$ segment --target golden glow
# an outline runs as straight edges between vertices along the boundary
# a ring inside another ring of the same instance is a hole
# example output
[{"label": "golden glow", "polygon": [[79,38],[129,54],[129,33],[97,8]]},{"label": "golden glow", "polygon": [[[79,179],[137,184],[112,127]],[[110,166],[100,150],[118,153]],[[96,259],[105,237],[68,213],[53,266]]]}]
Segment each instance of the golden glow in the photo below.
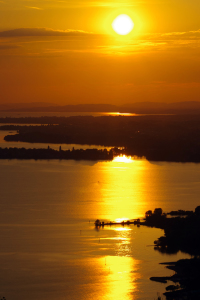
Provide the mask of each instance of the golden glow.
[{"label": "golden glow", "polygon": [[119,34],[120,35],[126,35],[130,33],[133,29],[134,28],[134,24],[132,20],[129,16],[125,14],[121,14],[113,21],[112,26],[115,32]]},{"label": "golden glow", "polygon": [[133,163],[133,160],[131,156],[129,157],[125,155],[121,156],[119,156],[115,157],[113,161],[116,162],[129,163]]},{"label": "golden glow", "polygon": [[[88,259],[88,264],[90,264],[90,269],[95,271],[94,272],[93,278],[98,271],[101,275],[101,281],[94,282],[90,287],[92,290],[93,288],[95,292],[99,291],[96,296],[95,299],[124,300],[133,300],[132,292],[134,292],[137,288],[137,281],[140,276],[137,271],[139,262],[132,257],[124,256],[114,256],[108,255],[94,260],[91,265],[91,259]],[[94,299],[94,297],[91,298]]]},{"label": "golden glow", "polygon": [[131,295],[129,294],[135,289],[134,278],[133,279],[134,275],[131,271],[133,271],[134,267],[134,262],[133,258],[129,257],[109,256],[107,257],[106,258],[106,265],[109,271],[108,281],[110,286],[108,292],[107,299],[114,299],[112,300],[119,299],[131,299]]},{"label": "golden glow", "polygon": [[109,164],[109,168],[104,173],[104,169],[106,166],[102,168],[102,175],[99,180],[103,183],[100,185],[101,189],[99,193],[103,202],[99,203],[98,209],[94,208],[98,210],[97,216],[102,221],[106,219],[110,221],[115,221],[119,223],[128,219],[129,220],[143,217],[147,207],[148,198],[142,191],[146,190],[147,184],[144,179],[145,179],[145,171],[149,163],[145,160],[135,160],[130,157],[125,156],[118,156]]},{"label": "golden glow", "polygon": [[[117,218],[116,220],[115,218],[115,222],[120,223],[124,221],[125,221],[129,220],[126,218],[121,219],[123,218]],[[124,228],[119,228],[122,229]],[[118,231],[118,228],[117,229]]]},{"label": "golden glow", "polygon": [[130,255],[131,248],[130,245],[131,234],[132,230],[121,227],[114,229],[116,234],[117,234],[118,238],[121,238],[116,245],[116,256],[106,256],[106,266],[109,270],[109,276],[108,280],[110,283],[109,291],[109,295],[107,295],[106,299],[123,299],[127,300],[132,299],[131,293],[136,289],[136,285],[135,280],[138,279],[138,274],[136,273],[137,269],[137,261],[133,259]]},{"label": "golden glow", "polygon": [[[125,42],[124,46],[126,47],[127,45],[127,41],[129,44],[130,39],[140,36],[144,26],[144,23],[141,18],[140,13],[137,13],[136,11],[129,7],[123,7],[123,8],[112,10],[112,12],[107,14],[107,16],[102,17],[104,20],[101,26],[102,26],[102,30],[107,34],[114,36],[116,38],[114,42],[116,46],[121,45],[122,41],[123,43]],[[112,25],[113,23],[120,15],[126,15],[132,20],[134,20],[134,30],[130,31],[129,34],[125,35],[121,35],[117,33],[114,29]]]},{"label": "golden glow", "polygon": [[127,227],[114,227],[112,228],[116,231],[120,231],[120,232],[124,231],[128,231],[133,230]]},{"label": "golden glow", "polygon": [[119,116],[135,116],[138,114],[132,113],[126,113],[114,112],[110,112],[105,114],[108,114],[106,115]]},{"label": "golden glow", "polygon": [[[154,1],[75,1],[40,1],[36,0],[28,1],[20,0],[0,1],[1,26],[0,31],[4,31],[8,27],[19,31],[19,36],[14,30],[9,39],[1,35],[1,50],[0,63],[2,72],[0,72],[1,90],[2,98],[11,103],[20,98],[22,102],[45,102],[56,103],[60,105],[91,103],[89,104],[101,103],[102,99],[107,99],[109,104],[122,105],[125,99],[128,104],[139,100],[149,102],[170,102],[189,101],[198,95],[200,86],[199,77],[199,31],[196,25],[199,21],[198,6],[199,1],[195,0],[191,6],[183,5],[182,1],[173,1],[173,7],[166,1],[158,1],[159,5]],[[113,30],[112,23],[119,15],[127,15],[134,21],[134,29],[127,35],[120,35]],[[22,35],[25,27],[30,33],[26,36]],[[41,36],[32,35],[40,29]],[[185,17],[188,13],[191,17],[185,23]],[[51,17],[54,10],[56,11],[54,18]],[[62,36],[63,32],[69,32],[66,36]],[[171,64],[168,63],[169,52]],[[32,3],[25,6],[26,1]],[[26,64],[28,56],[30,63]],[[178,52],[186,54],[181,56]],[[50,35],[57,32],[58,35]],[[51,63],[47,63],[50,57]]]}]

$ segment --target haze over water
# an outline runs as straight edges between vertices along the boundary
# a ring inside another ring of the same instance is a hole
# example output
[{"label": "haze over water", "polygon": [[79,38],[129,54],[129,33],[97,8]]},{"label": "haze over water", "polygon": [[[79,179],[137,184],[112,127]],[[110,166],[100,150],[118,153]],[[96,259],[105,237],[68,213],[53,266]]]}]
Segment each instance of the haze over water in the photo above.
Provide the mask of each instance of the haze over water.
[{"label": "haze over water", "polygon": [[181,257],[189,257],[183,254],[169,256],[161,254],[154,250],[153,245],[154,240],[163,235],[163,231],[158,229],[132,226],[128,227],[106,227],[97,231],[94,227],[94,221],[98,218],[102,220],[130,219],[144,216],[146,210],[161,207],[166,211],[181,209],[193,210],[199,205],[200,183],[200,164],[155,163],[144,160],[133,160],[126,158],[118,158],[111,162],[67,161],[8,161],[4,160],[0,161],[1,172],[0,179],[1,184],[0,195],[1,202],[0,219],[0,234],[2,243],[0,253],[0,261],[2,268],[0,284],[0,296],[5,296],[8,300],[29,299],[33,300],[76,299],[123,299],[127,300],[138,299],[153,299],[157,296],[157,292],[164,292],[165,285],[149,281],[149,277],[170,274],[159,262],[176,260]]}]

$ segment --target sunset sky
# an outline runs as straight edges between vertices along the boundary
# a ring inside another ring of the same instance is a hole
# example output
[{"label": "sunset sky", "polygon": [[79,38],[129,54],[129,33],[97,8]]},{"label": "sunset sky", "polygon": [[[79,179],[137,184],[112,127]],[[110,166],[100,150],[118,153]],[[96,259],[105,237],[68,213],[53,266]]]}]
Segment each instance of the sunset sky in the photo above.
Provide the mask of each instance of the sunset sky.
[{"label": "sunset sky", "polygon": [[[64,105],[69,104],[92,103],[107,103],[120,105],[128,103],[149,101],[160,102],[199,101],[200,85],[200,0],[164,0],[128,1],[62,0],[0,0],[0,88],[1,92],[0,103],[31,102],[48,102]],[[113,20],[120,14],[128,14],[134,22],[134,30],[126,36],[121,36],[114,32],[112,25]]]}]

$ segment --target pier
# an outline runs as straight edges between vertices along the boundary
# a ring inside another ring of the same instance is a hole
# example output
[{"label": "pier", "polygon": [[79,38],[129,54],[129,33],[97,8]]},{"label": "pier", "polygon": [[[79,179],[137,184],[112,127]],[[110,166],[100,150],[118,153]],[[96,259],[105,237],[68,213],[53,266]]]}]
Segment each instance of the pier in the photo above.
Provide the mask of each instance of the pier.
[{"label": "pier", "polygon": [[98,219],[97,219],[94,224],[95,224],[95,227],[113,226],[114,224],[114,226],[119,225],[125,226],[126,225],[132,225],[132,224],[140,226],[141,225],[145,225],[145,222],[141,222],[140,219],[136,219],[130,220],[119,222],[112,222],[114,221],[106,222],[102,221],[102,222]]}]

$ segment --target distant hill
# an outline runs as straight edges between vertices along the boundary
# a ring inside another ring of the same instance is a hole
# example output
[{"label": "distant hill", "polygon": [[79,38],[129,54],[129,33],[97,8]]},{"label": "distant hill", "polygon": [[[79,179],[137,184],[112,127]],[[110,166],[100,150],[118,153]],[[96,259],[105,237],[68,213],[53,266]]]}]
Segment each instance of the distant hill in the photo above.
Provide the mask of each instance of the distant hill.
[{"label": "distant hill", "polygon": [[4,104],[0,105],[0,111],[17,112],[117,112],[126,113],[149,114],[200,114],[200,102],[194,101],[189,102],[164,103],[154,102],[142,102],[128,103],[121,106],[114,105],[108,104],[88,104],[70,105],[66,105],[62,106],[50,103],[37,102],[31,103]]},{"label": "distant hill", "polygon": [[127,111],[143,114],[141,113],[150,114],[154,114],[156,113],[163,114],[192,113],[200,113],[200,102],[196,101],[189,101],[187,102],[181,102],[169,103],[149,102],[138,102],[130,104],[126,104],[122,106],[122,109],[129,110]]}]

